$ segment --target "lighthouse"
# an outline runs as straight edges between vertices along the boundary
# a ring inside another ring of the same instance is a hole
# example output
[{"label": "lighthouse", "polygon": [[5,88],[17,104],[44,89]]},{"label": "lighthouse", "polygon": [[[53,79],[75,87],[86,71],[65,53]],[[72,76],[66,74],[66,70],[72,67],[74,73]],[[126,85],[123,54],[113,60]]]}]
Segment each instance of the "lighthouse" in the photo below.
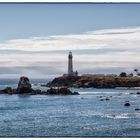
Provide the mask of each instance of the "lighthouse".
[{"label": "lighthouse", "polygon": [[73,62],[72,57],[73,59],[72,52],[70,50],[68,57],[68,76],[73,76]]}]

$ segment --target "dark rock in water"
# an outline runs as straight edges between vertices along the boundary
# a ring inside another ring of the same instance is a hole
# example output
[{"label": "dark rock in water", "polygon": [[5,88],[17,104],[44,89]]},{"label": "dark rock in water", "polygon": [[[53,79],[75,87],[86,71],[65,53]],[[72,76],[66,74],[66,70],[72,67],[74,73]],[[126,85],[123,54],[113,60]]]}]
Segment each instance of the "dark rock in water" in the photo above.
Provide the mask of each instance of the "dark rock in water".
[{"label": "dark rock in water", "polygon": [[132,95],[134,94],[138,94],[139,96],[140,92],[130,92],[132,93],[128,93]]},{"label": "dark rock in water", "polygon": [[140,111],[140,108],[135,108],[135,111]]},{"label": "dark rock in water", "polygon": [[108,98],[104,99],[107,100],[111,100]]},{"label": "dark rock in water", "polygon": [[37,94],[44,95],[79,95],[79,93],[77,92],[72,92],[67,88],[51,88],[46,91],[42,91],[38,89],[34,90],[31,88],[31,85],[29,79],[26,77],[21,77],[19,82],[18,85],[17,89],[13,89],[10,87],[8,87],[2,90],[0,90],[0,94],[13,94],[28,95],[39,95]]},{"label": "dark rock in water", "polygon": [[0,91],[1,94],[12,94],[16,93],[16,89],[12,89],[11,87],[6,87],[5,89],[1,90]]},{"label": "dark rock in water", "polygon": [[116,115],[111,115],[112,117],[116,117]]},{"label": "dark rock in water", "polygon": [[130,106],[130,105],[129,101],[125,101],[127,102],[123,105],[126,106]]},{"label": "dark rock in water", "polygon": [[110,100],[110,97],[102,96],[98,96],[100,99],[100,101],[106,101]]},{"label": "dark rock in water", "polygon": [[31,87],[31,85],[28,78],[26,77],[21,77],[19,81],[18,86],[16,89],[12,89],[11,87],[6,87],[5,89],[1,90],[0,89],[0,94],[20,94],[18,93],[22,94],[27,93],[25,94],[30,93],[33,91]]},{"label": "dark rock in water", "polygon": [[32,92],[32,90],[30,82],[28,78],[26,77],[20,77],[20,80],[18,84],[17,91],[17,92],[21,94],[22,93],[28,93]]},{"label": "dark rock in water", "polygon": [[79,93],[77,92],[73,92],[72,95],[79,95]]},{"label": "dark rock in water", "polygon": [[130,103],[125,103],[124,106],[130,106]]},{"label": "dark rock in water", "polygon": [[7,88],[3,89],[3,92],[8,94],[12,94],[13,93],[13,89],[10,87],[5,87]]},{"label": "dark rock in water", "polygon": [[136,94],[132,92],[130,93],[128,94]]},{"label": "dark rock in water", "polygon": [[97,98],[102,98],[104,96],[97,96]]},{"label": "dark rock in water", "polygon": [[47,90],[47,94],[50,95],[79,95],[79,93],[77,92],[72,92],[67,88],[51,88]]},{"label": "dark rock in water", "polygon": [[42,94],[42,91],[38,89],[34,90],[33,89],[31,94],[33,95],[38,94]]}]

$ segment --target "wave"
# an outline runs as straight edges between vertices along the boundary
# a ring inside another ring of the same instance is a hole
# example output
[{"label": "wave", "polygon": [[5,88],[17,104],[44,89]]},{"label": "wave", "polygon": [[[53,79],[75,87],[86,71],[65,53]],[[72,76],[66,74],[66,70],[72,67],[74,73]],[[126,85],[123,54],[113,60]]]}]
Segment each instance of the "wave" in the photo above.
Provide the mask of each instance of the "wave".
[{"label": "wave", "polygon": [[140,118],[140,113],[124,113],[122,114],[117,115],[113,114],[107,114],[101,115],[102,118],[115,119],[123,119],[136,118]]},{"label": "wave", "polygon": [[[124,132],[129,135],[129,133],[131,133],[133,131],[138,131],[139,132],[140,131],[140,127],[138,126],[134,126],[125,128],[124,126],[124,128],[118,127],[120,128],[115,128],[111,126],[101,126],[97,127],[89,126],[85,126],[81,127],[81,130],[86,131],[110,131],[115,132],[116,131],[119,135],[116,136],[122,136],[122,134],[118,132]],[[113,137],[117,134],[115,133],[114,133]]]},{"label": "wave", "polygon": [[128,116],[130,115],[126,114],[117,115],[108,114],[104,116],[105,118],[116,119],[128,119],[130,117]]},{"label": "wave", "polygon": [[105,92],[107,91],[103,92],[98,91],[97,93],[97,91],[93,92],[94,91],[89,92],[85,92],[81,91],[78,93],[83,94],[115,94],[113,93],[117,94],[115,93],[120,94],[122,93],[118,92]]}]

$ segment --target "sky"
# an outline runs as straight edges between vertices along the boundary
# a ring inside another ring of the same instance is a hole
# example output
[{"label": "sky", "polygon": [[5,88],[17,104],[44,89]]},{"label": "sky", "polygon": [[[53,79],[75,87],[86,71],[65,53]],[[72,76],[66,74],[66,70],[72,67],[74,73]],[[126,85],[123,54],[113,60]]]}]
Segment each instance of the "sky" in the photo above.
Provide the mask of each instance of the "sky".
[{"label": "sky", "polygon": [[110,74],[118,74],[123,71],[130,73],[136,68],[140,68],[139,64],[140,60],[139,54],[140,48],[140,4],[0,4],[0,78],[17,78],[23,75],[33,78],[46,78],[59,76],[67,72],[68,51],[72,51],[73,55],[74,70],[77,70],[81,74],[95,74],[99,73]]}]

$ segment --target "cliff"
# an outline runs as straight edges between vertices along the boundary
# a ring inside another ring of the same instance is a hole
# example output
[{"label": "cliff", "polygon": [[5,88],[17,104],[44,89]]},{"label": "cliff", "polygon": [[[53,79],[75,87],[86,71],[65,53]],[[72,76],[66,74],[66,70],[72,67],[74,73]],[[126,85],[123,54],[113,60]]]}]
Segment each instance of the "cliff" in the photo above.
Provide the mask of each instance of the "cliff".
[{"label": "cliff", "polygon": [[54,87],[67,87],[84,88],[108,88],[125,87],[140,87],[140,77],[123,77],[115,76],[117,77],[103,76],[98,77],[94,76],[85,76],[69,77],[62,77],[64,76],[55,78],[50,82],[45,85],[41,85],[43,86]]}]

